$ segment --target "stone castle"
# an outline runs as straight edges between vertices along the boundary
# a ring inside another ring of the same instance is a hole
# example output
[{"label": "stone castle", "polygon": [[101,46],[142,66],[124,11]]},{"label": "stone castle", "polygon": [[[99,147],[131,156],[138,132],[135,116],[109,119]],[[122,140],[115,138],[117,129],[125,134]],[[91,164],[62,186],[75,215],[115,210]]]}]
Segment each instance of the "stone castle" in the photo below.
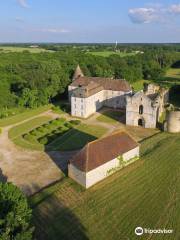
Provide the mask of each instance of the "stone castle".
[{"label": "stone castle", "polygon": [[115,109],[124,109],[126,112],[126,124],[134,126],[142,126],[146,128],[155,128],[161,116],[165,109],[164,106],[168,102],[169,94],[168,90],[161,88],[158,86],[153,84],[145,85],[144,90],[134,93],[132,88],[129,83],[125,80],[119,79],[105,78],[95,77],[85,77],[79,65],[78,65],[74,74],[72,83],[68,88],[69,95],[69,99],[71,103],[71,115],[77,117],[83,118],[87,118],[99,110],[103,107],[109,107]]}]

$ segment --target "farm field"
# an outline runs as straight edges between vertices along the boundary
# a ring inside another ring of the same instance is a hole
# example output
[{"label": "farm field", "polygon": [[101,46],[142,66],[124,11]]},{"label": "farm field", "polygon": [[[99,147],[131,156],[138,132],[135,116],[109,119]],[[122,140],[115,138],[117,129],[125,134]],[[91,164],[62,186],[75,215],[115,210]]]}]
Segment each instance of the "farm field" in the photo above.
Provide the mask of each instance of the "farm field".
[{"label": "farm field", "polygon": [[112,55],[117,55],[121,57],[132,56],[137,54],[135,53],[127,53],[121,52],[107,51],[103,51],[101,52],[89,52],[86,54],[90,54],[95,56],[108,57]]},{"label": "farm field", "polygon": [[95,140],[103,136],[107,131],[107,129],[101,126],[91,125],[82,124],[72,129],[62,136],[63,137],[58,138],[49,145],[48,145],[47,149],[50,150],[57,150],[66,151],[73,150],[77,150],[81,148],[87,144],[87,143]]},{"label": "farm field", "polygon": [[42,113],[51,109],[52,105],[45,105],[47,106],[43,106],[35,109],[29,110],[31,109],[26,110],[22,113],[9,117],[5,118],[0,120],[0,127],[4,127],[14,124],[18,123],[27,119],[34,116]]},{"label": "farm field", "polygon": [[163,228],[175,230],[172,235],[144,235],[140,238],[144,240],[150,239],[155,240],[166,240],[170,239],[177,240],[180,238],[180,203],[179,199],[180,191],[180,180],[179,176],[180,164],[180,134],[160,133],[142,142],[141,153],[141,159],[116,173],[88,190],[85,190],[68,178],[64,178],[63,181],[56,184],[44,190],[30,199],[33,207],[34,221],[36,228],[36,235],[37,239],[42,240],[71,239],[75,240],[86,239],[98,240],[105,239],[140,239],[134,233],[134,229],[138,226],[154,229]]},{"label": "farm field", "polygon": [[0,53],[3,52],[3,53],[6,52],[4,53],[13,52],[19,52],[28,51],[32,53],[36,53],[47,52],[54,52],[52,51],[41,48],[37,48],[23,47],[4,46],[0,46]]},{"label": "farm field", "polygon": [[98,115],[97,120],[100,122],[102,122],[111,124],[115,124],[120,121],[118,120],[125,114],[119,111],[115,111],[109,110],[108,111],[104,111],[99,117]]}]

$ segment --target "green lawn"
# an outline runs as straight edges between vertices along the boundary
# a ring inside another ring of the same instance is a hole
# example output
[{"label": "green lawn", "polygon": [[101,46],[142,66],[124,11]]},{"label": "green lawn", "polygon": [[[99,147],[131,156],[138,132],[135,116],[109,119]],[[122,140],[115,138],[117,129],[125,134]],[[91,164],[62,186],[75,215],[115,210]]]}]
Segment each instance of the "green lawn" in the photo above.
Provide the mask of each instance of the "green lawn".
[{"label": "green lawn", "polygon": [[26,141],[22,136],[24,134],[25,134],[30,131],[40,126],[45,123],[46,123],[52,119],[52,118],[45,116],[41,117],[38,117],[12,128],[9,132],[9,138],[17,145],[23,148],[25,148],[35,150],[43,150],[44,148],[44,146],[37,141],[33,142]]},{"label": "green lawn", "polygon": [[107,131],[107,129],[103,127],[99,126],[89,125],[81,124],[81,125],[69,131],[61,137],[56,140],[49,145],[48,144],[47,149],[52,150],[62,150],[60,151],[76,150],[82,148],[87,143],[97,139],[104,135]]},{"label": "green lawn", "polygon": [[45,106],[44,106],[34,109],[31,110],[29,109],[24,112],[11,117],[8,117],[0,120],[0,127],[3,127],[18,123],[32,117],[42,113],[46,111],[51,109],[52,105],[47,105]]},{"label": "green lawn", "polygon": [[98,118],[97,116],[97,120],[101,122],[112,124],[117,124],[115,123],[119,122],[119,118],[123,116],[123,113],[119,111],[115,111],[110,110],[103,112]]},{"label": "green lawn", "polygon": [[44,49],[42,48],[38,48],[22,47],[6,46],[0,46],[0,53],[3,52],[3,53],[6,52],[4,53],[13,52],[18,52],[29,51],[31,53],[35,53],[48,52],[52,52],[54,51]]},{"label": "green lawn", "polygon": [[[112,239],[118,239],[123,240],[128,239],[137,240],[135,239],[168,240],[172,239],[175,240],[180,240],[180,198],[180,179],[179,175],[180,169],[180,134],[173,135],[166,133],[161,133],[142,142],[141,153],[141,160],[138,161],[120,171],[86,191],[66,177],[62,182],[44,190],[40,193],[31,198],[34,216],[34,223],[36,227],[36,235],[38,240],[50,240],[69,239],[78,240],[89,239],[93,240]],[[135,236],[134,229],[138,226],[154,229],[163,228],[175,230],[172,235],[144,235],[140,237]]]},{"label": "green lawn", "polygon": [[137,54],[135,53],[127,53],[121,52],[107,51],[103,51],[101,52],[89,52],[86,54],[90,54],[95,56],[108,57],[112,55],[117,55],[121,57],[132,56]]},{"label": "green lawn", "polygon": [[38,117],[24,123],[16,126],[10,129],[9,134],[9,136],[12,140],[32,130],[53,119],[51,117],[43,116],[42,117]]}]

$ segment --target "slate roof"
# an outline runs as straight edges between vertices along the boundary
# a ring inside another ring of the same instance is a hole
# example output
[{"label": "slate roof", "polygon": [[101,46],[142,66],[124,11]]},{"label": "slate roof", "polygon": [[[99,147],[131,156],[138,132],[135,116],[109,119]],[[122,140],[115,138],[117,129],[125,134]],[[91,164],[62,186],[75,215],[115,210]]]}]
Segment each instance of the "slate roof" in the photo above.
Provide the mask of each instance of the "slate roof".
[{"label": "slate roof", "polygon": [[84,172],[88,172],[106,163],[127,152],[139,146],[139,144],[131,137],[126,133],[124,132],[118,132],[101,139],[89,143],[78,153],[70,160],[70,164],[74,165],[75,167]]}]

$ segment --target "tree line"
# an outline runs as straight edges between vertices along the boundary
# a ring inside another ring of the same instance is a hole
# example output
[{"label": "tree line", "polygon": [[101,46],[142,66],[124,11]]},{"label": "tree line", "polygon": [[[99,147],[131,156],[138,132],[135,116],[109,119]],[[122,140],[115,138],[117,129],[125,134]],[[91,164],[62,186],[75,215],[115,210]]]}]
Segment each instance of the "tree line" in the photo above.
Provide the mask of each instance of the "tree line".
[{"label": "tree line", "polygon": [[78,49],[67,47],[69,48],[63,48],[63,50],[52,53],[47,52],[34,54],[27,51],[20,53],[0,53],[0,109],[9,108],[19,106],[30,108],[34,108],[51,102],[66,91],[67,87],[70,83],[76,66],[79,63],[86,76],[105,77],[109,77],[121,79],[125,79],[132,83],[141,79],[149,79],[156,80],[165,74],[165,70],[180,59],[180,55],[177,50],[158,48],[149,47],[144,49],[144,54],[138,54],[134,56],[121,58],[119,55],[112,55],[106,58],[89,54]]}]

